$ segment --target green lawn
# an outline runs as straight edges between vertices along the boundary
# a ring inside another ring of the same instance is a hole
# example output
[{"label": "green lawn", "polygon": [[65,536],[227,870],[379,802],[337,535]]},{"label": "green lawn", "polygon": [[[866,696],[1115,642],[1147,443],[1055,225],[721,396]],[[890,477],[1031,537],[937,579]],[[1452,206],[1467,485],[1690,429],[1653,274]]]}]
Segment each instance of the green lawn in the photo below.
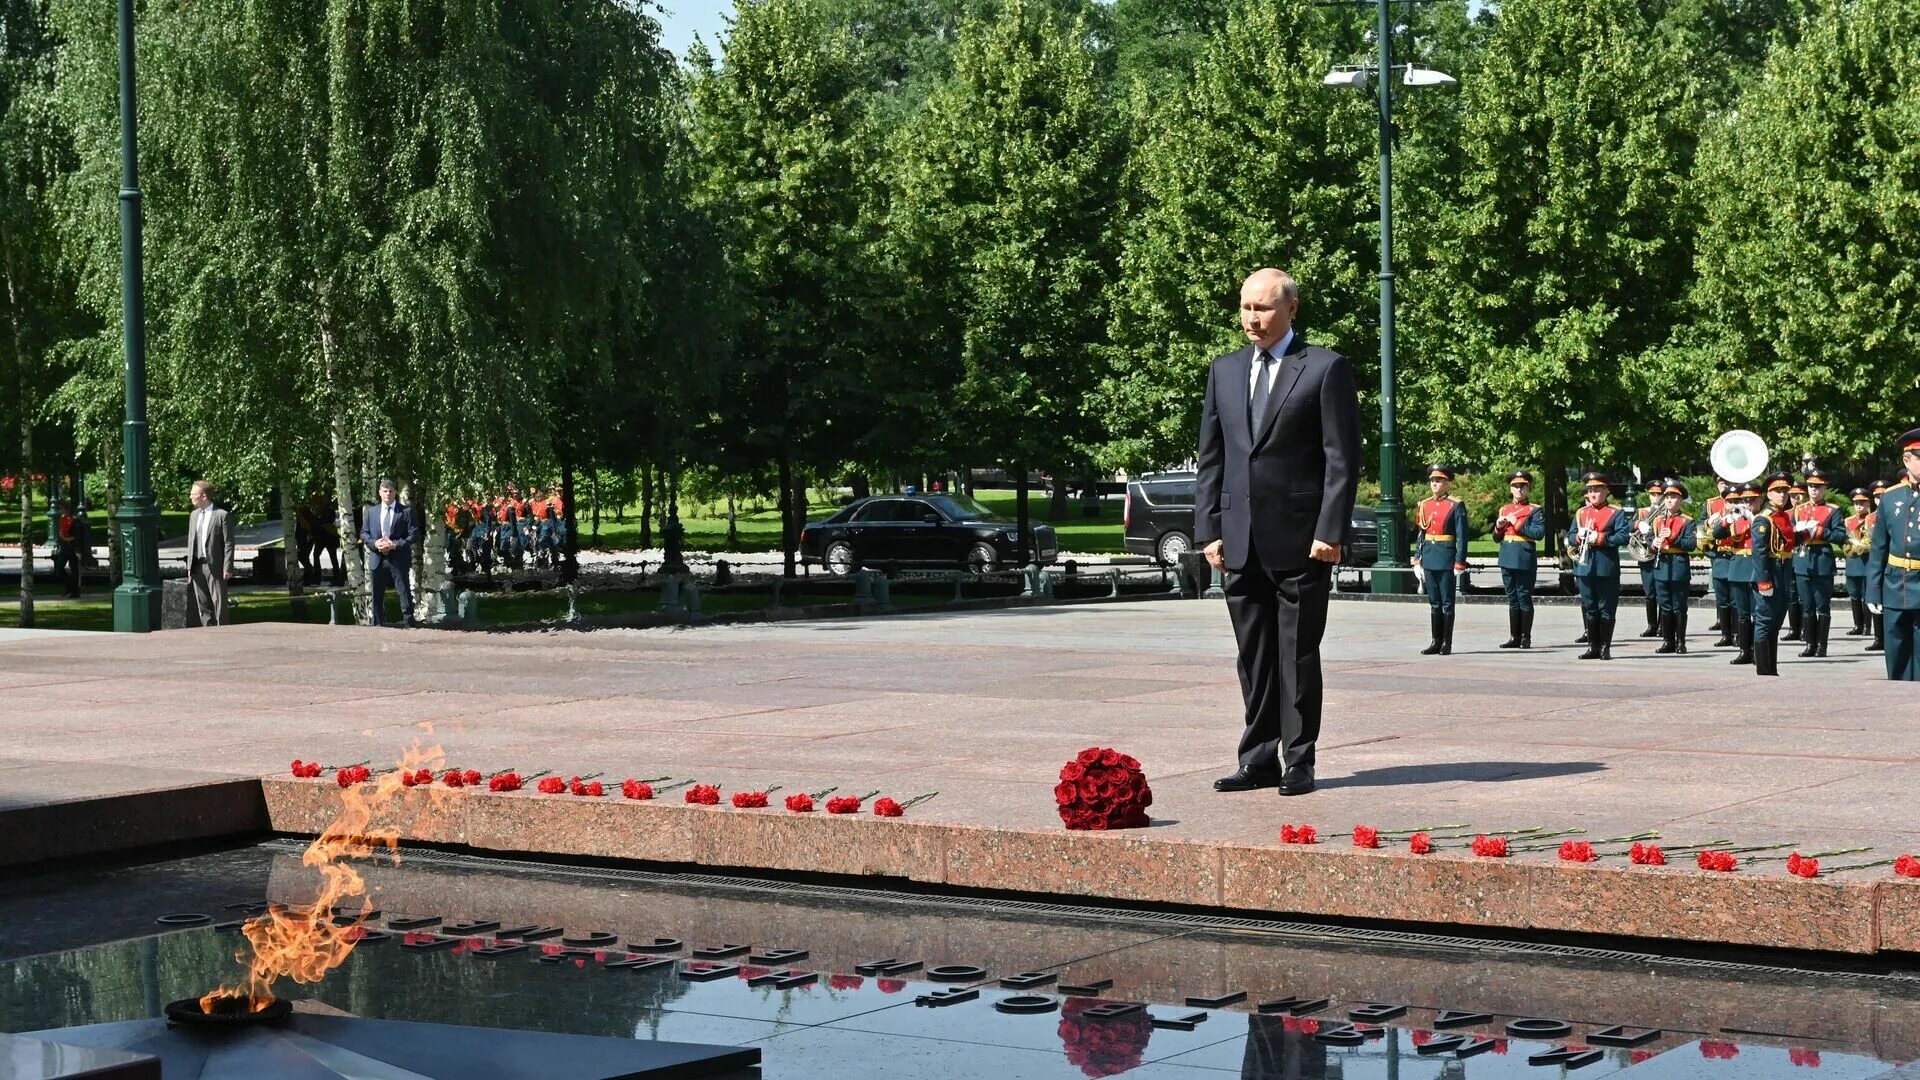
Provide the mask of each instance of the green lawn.
[{"label": "green lawn", "polygon": [[[565,593],[555,590],[531,590],[520,593],[483,593],[479,601],[479,617],[485,625],[523,624],[564,618],[567,608]],[[37,629],[104,631],[112,630],[112,596],[104,592],[77,600],[37,600],[35,625]],[[232,623],[289,622],[327,623],[328,615],[324,594],[308,596],[306,618],[295,618],[291,598],[282,593],[243,592],[230,595]],[[658,589],[591,591],[579,597],[578,612],[591,616],[617,616],[656,613],[661,598]],[[756,591],[703,591],[701,598],[702,614],[711,615],[764,610],[770,606],[770,592]],[[851,598],[851,586],[801,583],[789,587],[783,594],[783,607],[844,604]],[[895,590],[891,599],[896,608],[927,607],[949,601],[952,592],[944,586],[926,586],[914,591]],[[0,625],[17,625],[18,602],[0,603]],[[386,607],[387,622],[399,623],[398,600],[389,592]]]},{"label": "green lawn", "polygon": [[[20,532],[19,506],[17,500],[9,500],[0,509],[0,543],[10,544],[19,542]],[[96,546],[104,546],[108,540],[110,524],[104,505],[97,499],[93,508],[87,515],[91,528],[91,538]],[[160,530],[162,538],[185,536],[188,510],[162,510]],[[42,545],[47,543],[48,530],[47,507],[43,494],[36,494],[32,524],[34,543]]]},{"label": "green lawn", "polygon": [[[780,524],[777,507],[756,514],[740,513],[737,518],[738,544],[727,546],[725,510],[691,505],[682,516],[689,549],[712,552],[773,552],[779,550]],[[1122,503],[1118,500],[1101,500],[1099,517],[1083,517],[1078,500],[1069,500],[1069,516],[1058,522],[1047,522],[1048,501],[1043,494],[1030,495],[1030,513],[1035,523],[1046,522],[1054,526],[1063,551],[1102,554],[1122,553]],[[593,541],[589,519],[579,520],[584,544],[606,550],[637,549],[640,545],[639,507],[628,507],[625,523],[616,523],[604,509],[598,541]],[[1012,491],[978,490],[974,497],[998,514],[1014,519],[1017,499]],[[836,505],[818,503],[808,506],[807,520],[822,521],[840,508]],[[656,527],[654,542],[660,544]]]}]

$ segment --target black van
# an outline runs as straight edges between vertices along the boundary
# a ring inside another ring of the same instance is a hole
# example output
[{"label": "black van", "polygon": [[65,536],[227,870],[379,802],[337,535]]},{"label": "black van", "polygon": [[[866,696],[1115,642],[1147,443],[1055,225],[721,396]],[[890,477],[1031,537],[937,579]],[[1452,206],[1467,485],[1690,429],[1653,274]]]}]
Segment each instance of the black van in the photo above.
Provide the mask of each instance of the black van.
[{"label": "black van", "polygon": [[[1124,549],[1131,554],[1149,555],[1165,565],[1176,562],[1180,554],[1192,548],[1193,511],[1195,475],[1191,470],[1143,475],[1128,479],[1124,516]],[[1366,506],[1354,507],[1349,534],[1342,555],[1342,566],[1371,566],[1377,558],[1377,531],[1374,508]]]}]

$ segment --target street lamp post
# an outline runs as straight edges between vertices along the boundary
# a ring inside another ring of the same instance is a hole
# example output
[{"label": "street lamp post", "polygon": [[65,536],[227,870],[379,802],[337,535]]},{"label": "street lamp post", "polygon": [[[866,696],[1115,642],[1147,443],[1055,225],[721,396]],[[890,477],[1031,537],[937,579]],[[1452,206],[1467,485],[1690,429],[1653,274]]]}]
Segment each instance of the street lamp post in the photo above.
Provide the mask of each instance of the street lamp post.
[{"label": "street lamp post", "polygon": [[122,182],[119,194],[122,243],[125,402],[122,489],[116,520],[122,551],[123,577],[114,594],[114,627],[117,632],[149,632],[160,626],[161,597],[157,553],[159,515],[151,490],[146,401],[141,195],[138,187],[134,25],[133,0],[119,0],[120,97]]},{"label": "street lamp post", "polygon": [[[1377,86],[1379,141],[1380,270],[1378,274],[1380,305],[1380,376],[1381,380],[1380,497],[1376,510],[1377,555],[1371,584],[1373,593],[1410,592],[1413,584],[1401,541],[1405,535],[1407,514],[1399,483],[1396,408],[1392,218],[1392,43],[1391,6],[1394,2],[1412,3],[1418,0],[1373,0],[1377,15],[1375,35],[1378,47]],[[1365,88],[1368,72],[1364,67],[1337,69],[1325,76],[1325,86]],[[1408,64],[1403,79],[1408,86],[1452,84],[1455,80],[1442,73]]]}]

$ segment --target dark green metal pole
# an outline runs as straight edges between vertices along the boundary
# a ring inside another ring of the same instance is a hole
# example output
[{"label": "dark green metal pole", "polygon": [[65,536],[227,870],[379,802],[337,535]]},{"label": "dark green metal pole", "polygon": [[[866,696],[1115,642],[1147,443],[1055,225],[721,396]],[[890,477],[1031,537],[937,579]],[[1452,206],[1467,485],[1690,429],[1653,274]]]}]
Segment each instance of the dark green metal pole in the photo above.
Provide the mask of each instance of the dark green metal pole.
[{"label": "dark green metal pole", "polygon": [[1379,151],[1380,208],[1380,367],[1381,387],[1380,500],[1376,509],[1377,553],[1371,589],[1377,593],[1411,591],[1412,584],[1401,542],[1405,532],[1406,511],[1399,482],[1397,454],[1394,337],[1394,275],[1392,269],[1391,157],[1392,149],[1392,69],[1390,1],[1377,0]]},{"label": "dark green metal pole", "polygon": [[148,632],[159,628],[161,604],[160,578],[157,563],[158,513],[151,488],[146,411],[146,396],[141,197],[138,187],[136,94],[135,89],[134,0],[119,0],[120,95],[122,184],[119,194],[122,240],[125,405],[122,492],[116,520],[123,554],[123,577],[114,595],[114,627],[117,632]]}]

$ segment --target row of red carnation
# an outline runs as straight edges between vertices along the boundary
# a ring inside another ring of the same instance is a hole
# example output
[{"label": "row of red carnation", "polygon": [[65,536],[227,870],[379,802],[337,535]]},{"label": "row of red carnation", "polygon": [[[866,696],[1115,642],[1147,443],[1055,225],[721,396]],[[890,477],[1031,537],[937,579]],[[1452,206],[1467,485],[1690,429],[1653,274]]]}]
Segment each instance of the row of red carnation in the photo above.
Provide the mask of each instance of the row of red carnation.
[{"label": "row of red carnation", "polygon": [[[402,769],[398,771],[402,785],[409,788],[439,784],[450,789],[477,788],[484,783],[490,792],[521,791],[529,781],[537,781],[536,790],[543,794],[602,797],[608,793],[598,774],[565,778],[543,772],[524,775],[513,769],[486,774],[470,769]],[[624,779],[619,787],[623,798],[645,802],[669,791],[685,788],[684,802],[694,805],[718,805],[721,801],[720,785],[684,781],[660,787],[654,786],[672,778],[663,776],[648,780]],[[878,790],[858,796],[831,796],[837,787],[818,792],[790,794],[783,799],[786,810],[797,813],[813,812],[823,798],[828,814],[858,814]],[[331,768],[340,787],[347,788],[371,780],[374,774],[366,762],[345,766],[331,766],[295,759],[291,771],[298,778],[315,778]],[[909,808],[938,794],[929,792],[901,801],[886,796],[873,800],[872,813],[882,817],[900,817]],[[762,790],[732,792],[728,800],[735,809],[767,808],[770,794],[779,790],[778,785]]]},{"label": "row of red carnation", "polygon": [[[1556,850],[1559,861],[1585,863],[1621,853],[1596,851],[1596,846],[1632,842],[1625,854],[1633,865],[1668,865],[1667,850],[1656,844],[1642,841],[1647,834],[1596,841],[1564,839],[1557,845],[1514,846],[1506,833],[1475,833],[1466,845],[1475,857],[1504,858],[1521,851]],[[1411,854],[1428,855],[1437,848],[1432,830],[1382,830],[1368,825],[1356,825],[1350,835],[1354,847],[1377,849],[1395,837],[1404,836]],[[1737,851],[1768,851],[1791,845],[1762,845],[1739,849],[1689,845],[1674,850],[1693,851],[1698,868],[1718,872],[1734,872],[1741,866]],[[1818,856],[1850,854],[1871,849],[1857,848],[1804,855],[1797,850],[1785,857],[1785,870],[1794,877],[1813,878],[1821,872]],[[1849,871],[1889,864],[1898,877],[1920,878],[1920,856],[1905,854],[1889,860],[1841,868]],[[1279,834],[1281,843],[1309,845],[1321,842],[1316,828],[1310,825],[1282,824]],[[1539,840],[1552,835],[1537,829],[1511,830],[1526,839]],[[1466,839],[1465,834],[1439,837],[1443,839]]]}]

